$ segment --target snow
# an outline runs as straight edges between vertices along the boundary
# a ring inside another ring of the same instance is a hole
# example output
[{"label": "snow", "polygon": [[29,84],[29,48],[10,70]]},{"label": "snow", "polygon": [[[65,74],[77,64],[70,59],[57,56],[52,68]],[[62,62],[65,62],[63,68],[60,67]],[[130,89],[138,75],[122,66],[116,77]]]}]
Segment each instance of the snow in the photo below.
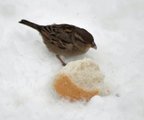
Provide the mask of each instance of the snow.
[{"label": "snow", "polygon": [[[144,74],[143,75],[144,68],[144,40],[143,42],[144,34],[144,0],[138,0],[80,0],[74,1],[70,0],[22,0],[24,1],[16,0],[0,0],[0,54],[0,120],[46,120],[48,119],[53,120],[129,120],[144,120],[144,80],[143,82]],[[105,76],[105,81],[110,87],[110,95],[106,96],[94,96],[88,103],[82,102],[74,102],[72,103],[66,100],[60,99],[53,89],[52,85],[54,76],[62,67],[60,63],[54,55],[48,51],[43,43],[40,35],[34,30],[17,22],[24,18],[40,24],[65,23],[73,24],[85,28],[93,34],[98,47],[97,51],[91,49],[87,54],[77,57],[65,59],[68,61],[80,59],[87,57],[95,60],[99,65]]]}]

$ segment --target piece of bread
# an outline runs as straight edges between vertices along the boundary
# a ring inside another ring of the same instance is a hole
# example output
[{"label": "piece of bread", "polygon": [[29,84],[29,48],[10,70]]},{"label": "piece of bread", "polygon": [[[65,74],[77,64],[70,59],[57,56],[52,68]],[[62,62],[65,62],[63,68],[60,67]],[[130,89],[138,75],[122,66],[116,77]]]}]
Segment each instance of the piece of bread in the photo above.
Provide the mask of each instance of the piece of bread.
[{"label": "piece of bread", "polygon": [[54,87],[56,91],[59,95],[70,99],[71,100],[88,100],[95,95],[98,95],[100,91],[101,87],[103,84],[103,79],[104,77],[99,68],[99,67],[93,60],[89,59],[82,59],[84,60],[80,60],[74,61],[69,63],[64,67],[62,69],[56,76],[54,84]]}]

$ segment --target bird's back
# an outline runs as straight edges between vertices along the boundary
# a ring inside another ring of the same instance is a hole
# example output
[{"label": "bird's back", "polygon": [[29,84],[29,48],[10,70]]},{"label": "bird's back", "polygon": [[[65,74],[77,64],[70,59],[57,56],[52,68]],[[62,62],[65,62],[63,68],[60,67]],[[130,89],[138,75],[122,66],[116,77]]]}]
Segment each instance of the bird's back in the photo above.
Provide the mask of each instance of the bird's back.
[{"label": "bird's back", "polygon": [[82,28],[78,28],[72,25],[64,24],[52,24],[54,25],[43,26],[40,33],[41,33],[44,40],[44,42],[49,49],[49,50],[61,55],[66,55],[64,56],[71,55],[69,56],[74,55],[76,55],[84,53],[91,47],[86,45],[88,44],[84,44],[86,43],[84,39],[79,35],[80,34],[76,32],[81,30],[78,30]]}]

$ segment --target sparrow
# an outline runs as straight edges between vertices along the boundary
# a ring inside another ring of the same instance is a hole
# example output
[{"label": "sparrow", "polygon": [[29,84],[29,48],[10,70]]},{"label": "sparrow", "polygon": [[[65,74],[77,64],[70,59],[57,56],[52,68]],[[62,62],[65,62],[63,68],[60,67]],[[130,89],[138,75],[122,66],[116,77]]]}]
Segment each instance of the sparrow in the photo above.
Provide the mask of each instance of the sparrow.
[{"label": "sparrow", "polygon": [[86,53],[90,48],[98,49],[94,41],[94,39],[91,33],[89,33],[86,29],[78,27],[74,25],[66,24],[59,24],[43,25],[39,25],[35,23],[31,22],[27,20],[22,19],[19,23],[26,25],[38,31],[42,37],[43,39],[43,41],[46,46],[51,52],[55,53],[56,57],[60,60],[63,66],[67,64],[62,60],[63,59],[59,56],[74,56]]}]

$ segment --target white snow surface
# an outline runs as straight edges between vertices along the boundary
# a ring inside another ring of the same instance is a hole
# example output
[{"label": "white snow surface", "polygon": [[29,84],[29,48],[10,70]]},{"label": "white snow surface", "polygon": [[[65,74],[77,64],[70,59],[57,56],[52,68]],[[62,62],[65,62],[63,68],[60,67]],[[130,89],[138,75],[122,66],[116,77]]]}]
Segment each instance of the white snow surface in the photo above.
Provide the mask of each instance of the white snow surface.
[{"label": "white snow surface", "polygon": [[[0,0],[0,120],[144,120],[144,51],[144,0]],[[53,53],[49,52],[43,43],[40,35],[34,30],[18,23],[22,19],[26,19],[41,24],[66,23],[73,24],[85,28],[93,34],[96,43],[98,47],[97,51],[91,49],[84,55],[78,56],[80,57],[67,58],[66,61],[70,61],[80,59],[87,57],[95,60],[99,65],[105,76],[105,82],[110,86],[110,95],[106,96],[95,96],[87,103],[81,101],[72,103],[66,100],[59,98],[52,87],[54,76],[62,67],[60,63]]]}]

